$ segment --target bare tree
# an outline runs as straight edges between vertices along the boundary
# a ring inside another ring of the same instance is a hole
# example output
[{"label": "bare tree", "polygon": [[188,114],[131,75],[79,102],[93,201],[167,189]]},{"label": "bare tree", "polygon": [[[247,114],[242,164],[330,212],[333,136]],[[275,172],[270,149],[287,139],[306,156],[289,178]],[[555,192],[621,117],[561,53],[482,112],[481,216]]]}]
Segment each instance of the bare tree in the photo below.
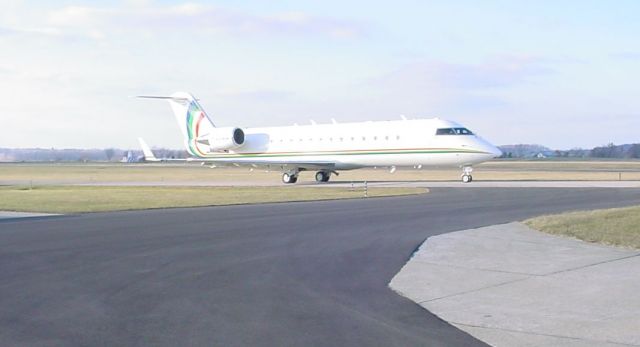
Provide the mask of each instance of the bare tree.
[{"label": "bare tree", "polygon": [[629,156],[632,158],[640,158],[640,144],[633,144],[629,150]]},{"label": "bare tree", "polygon": [[107,158],[107,161],[111,161],[112,157],[113,158],[115,151],[113,148],[108,148],[104,150],[105,154]]}]

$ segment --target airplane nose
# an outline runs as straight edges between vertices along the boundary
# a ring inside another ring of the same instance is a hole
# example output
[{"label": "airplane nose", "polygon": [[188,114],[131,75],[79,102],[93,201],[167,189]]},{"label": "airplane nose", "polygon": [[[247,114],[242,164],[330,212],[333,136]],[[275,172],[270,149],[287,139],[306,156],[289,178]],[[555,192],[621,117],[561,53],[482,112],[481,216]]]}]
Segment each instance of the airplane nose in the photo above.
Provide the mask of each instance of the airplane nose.
[{"label": "airplane nose", "polygon": [[490,159],[497,158],[501,156],[503,154],[501,150],[492,144],[488,142],[485,140],[481,140],[480,147],[483,152],[487,153],[487,157]]},{"label": "airplane nose", "polygon": [[495,158],[501,157],[503,153],[500,149],[495,146],[482,138],[476,137],[475,140],[475,148],[483,153],[484,160],[489,160]]}]

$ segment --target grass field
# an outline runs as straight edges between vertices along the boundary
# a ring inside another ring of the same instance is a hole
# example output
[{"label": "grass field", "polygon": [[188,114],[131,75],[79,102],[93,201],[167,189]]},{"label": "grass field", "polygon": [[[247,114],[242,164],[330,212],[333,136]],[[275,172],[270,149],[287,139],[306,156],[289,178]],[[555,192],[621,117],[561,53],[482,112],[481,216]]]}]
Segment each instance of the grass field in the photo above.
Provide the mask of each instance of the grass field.
[{"label": "grass field", "polygon": [[[94,184],[127,182],[140,183],[180,183],[197,182],[213,185],[217,182],[251,185],[259,184],[266,185],[280,183],[280,172],[276,171],[267,172],[258,169],[251,171],[246,168],[218,168],[212,169],[195,164],[174,165],[168,164],[15,164],[2,163],[0,167],[0,184],[9,185],[30,185]],[[478,181],[527,180],[598,180],[602,181],[623,180],[640,180],[640,161],[492,161],[475,167],[474,179]],[[342,171],[338,177],[332,177],[332,181],[413,181],[417,180],[438,181],[458,181],[460,176],[460,169],[429,169],[417,170],[401,169],[392,174],[383,168],[375,170],[369,169]],[[299,182],[313,181],[313,172],[302,172]]]},{"label": "grass field", "polygon": [[[0,210],[28,212],[69,213],[146,209],[151,208],[203,206],[256,203],[356,198],[364,198],[364,191],[361,186],[353,190],[346,188],[323,188],[303,187],[299,188],[287,187],[127,187],[63,186],[40,186],[31,188],[24,186],[0,186]],[[413,188],[376,188],[368,188],[368,197],[377,197],[425,193],[427,189]]]},{"label": "grass field", "polygon": [[563,214],[538,217],[524,221],[527,225],[534,229],[552,234],[563,235],[577,238],[585,241],[640,249],[640,206],[635,207],[611,209],[567,213]]},{"label": "grass field", "polygon": [[[339,188],[323,187],[319,189],[299,183],[314,182],[313,172],[303,172],[297,185],[282,185],[279,171],[249,170],[245,168],[220,168],[212,169],[195,164],[137,164],[101,163],[78,164],[66,163],[0,163],[0,191],[0,210],[67,213],[151,208],[232,204],[362,197],[363,192]],[[640,161],[507,161],[491,161],[477,166],[473,176],[476,181],[561,180],[640,180]],[[399,170],[392,175],[385,169],[342,171],[338,177],[332,177],[332,182],[391,181],[459,181],[460,169]],[[369,189],[369,196],[380,196],[417,193],[425,190],[375,187]]]}]

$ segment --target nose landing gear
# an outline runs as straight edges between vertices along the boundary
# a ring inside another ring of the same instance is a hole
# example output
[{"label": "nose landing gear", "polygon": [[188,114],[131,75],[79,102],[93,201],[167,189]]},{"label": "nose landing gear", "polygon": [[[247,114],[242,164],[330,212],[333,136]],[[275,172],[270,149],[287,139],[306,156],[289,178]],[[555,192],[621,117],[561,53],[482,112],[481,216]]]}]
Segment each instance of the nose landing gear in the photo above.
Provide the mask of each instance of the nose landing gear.
[{"label": "nose landing gear", "polygon": [[466,166],[464,167],[463,167],[462,182],[464,183],[468,183],[472,182],[473,178],[471,174],[473,170],[474,169],[470,166]]}]

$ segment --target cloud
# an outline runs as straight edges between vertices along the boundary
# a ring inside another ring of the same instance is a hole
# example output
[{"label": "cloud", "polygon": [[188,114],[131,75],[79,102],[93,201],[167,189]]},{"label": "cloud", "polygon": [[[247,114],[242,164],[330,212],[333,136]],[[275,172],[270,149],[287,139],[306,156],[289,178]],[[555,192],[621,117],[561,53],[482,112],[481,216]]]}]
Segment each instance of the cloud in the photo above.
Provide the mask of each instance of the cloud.
[{"label": "cloud", "polygon": [[57,36],[61,35],[60,30],[52,27],[30,27],[26,28],[12,27],[0,27],[0,37],[4,36],[25,35],[34,35],[39,36],[43,35],[50,36]]},{"label": "cloud", "polygon": [[15,34],[15,30],[9,28],[3,27],[0,26],[0,36]]},{"label": "cloud", "polygon": [[275,90],[245,90],[241,91],[229,90],[225,90],[214,93],[215,95],[221,97],[221,98],[232,99],[245,102],[281,102],[289,99],[293,97],[295,93],[287,91]]},{"label": "cloud", "polygon": [[614,54],[611,55],[612,58],[621,60],[634,61],[640,61],[640,52],[636,52],[629,51],[625,52],[622,52]]},{"label": "cloud", "polygon": [[455,63],[425,60],[404,65],[377,78],[366,81],[359,87],[369,100],[359,103],[363,105],[374,105],[367,113],[373,114],[384,112],[391,114],[400,112],[408,115],[457,117],[464,121],[473,115],[505,114],[515,109],[521,100],[514,96],[514,90],[528,90],[537,88],[547,76],[555,75],[556,71],[552,68],[553,64],[542,58],[523,56],[502,56],[490,58],[480,63]]},{"label": "cloud", "polygon": [[464,90],[473,90],[510,87],[526,83],[536,77],[553,74],[554,70],[545,65],[541,59],[526,57],[500,57],[478,64],[458,64],[443,62],[422,62],[406,65],[381,78],[377,83],[387,85],[402,85],[414,88],[442,88]]},{"label": "cloud", "polygon": [[225,8],[191,3],[171,6],[147,6],[143,4],[117,8],[103,8],[84,6],[69,6],[51,11],[47,14],[45,22],[47,30],[53,29],[76,34],[81,33],[88,37],[99,39],[124,30],[146,32],[195,30],[202,34],[260,35],[315,36],[333,38],[353,38],[361,36],[366,32],[364,26],[353,22],[324,17],[313,16],[300,12],[290,12],[267,15],[254,15]]}]

